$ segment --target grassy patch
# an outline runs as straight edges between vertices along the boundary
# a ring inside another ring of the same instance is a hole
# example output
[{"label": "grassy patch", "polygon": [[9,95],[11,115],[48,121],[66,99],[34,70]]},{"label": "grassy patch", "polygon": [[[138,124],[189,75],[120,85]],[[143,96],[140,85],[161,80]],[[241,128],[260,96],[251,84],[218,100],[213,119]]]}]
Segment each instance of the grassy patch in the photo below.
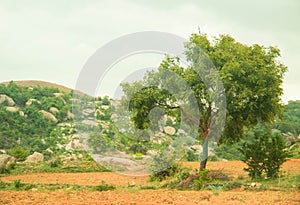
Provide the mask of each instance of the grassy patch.
[{"label": "grassy patch", "polygon": [[30,184],[24,183],[20,180],[15,180],[14,182],[8,183],[1,181],[0,182],[0,191],[26,191],[31,190],[38,191],[55,191],[59,190],[66,191],[80,191],[84,190],[93,191],[103,191],[114,190],[117,188],[113,185],[107,184],[103,181],[100,185],[94,186],[88,186],[69,184]]},{"label": "grassy patch", "polygon": [[113,185],[108,184],[103,181],[102,181],[100,185],[95,186],[92,190],[95,191],[103,191],[114,190],[117,188]]},{"label": "grassy patch", "polygon": [[50,162],[30,163],[24,163],[16,164],[14,168],[8,173],[3,174],[6,175],[12,175],[28,173],[72,173],[91,172],[106,172],[110,171],[95,162],[85,161],[75,163],[71,164],[72,163],[62,166],[53,166],[53,162],[52,161]]}]

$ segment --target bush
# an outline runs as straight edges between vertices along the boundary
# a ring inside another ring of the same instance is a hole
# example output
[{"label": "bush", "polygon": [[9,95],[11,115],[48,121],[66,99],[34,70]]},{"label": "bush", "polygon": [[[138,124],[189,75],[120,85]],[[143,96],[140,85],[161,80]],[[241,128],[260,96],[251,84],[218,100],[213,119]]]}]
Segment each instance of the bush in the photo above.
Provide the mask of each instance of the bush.
[{"label": "bush", "polygon": [[10,173],[11,170],[14,169],[16,164],[15,163],[12,163],[8,164],[4,164],[0,166],[0,174],[3,174]]},{"label": "bush", "polygon": [[95,191],[103,191],[114,190],[117,188],[113,185],[106,184],[103,180],[101,183],[101,184],[95,187]]},{"label": "bush", "polygon": [[155,155],[153,159],[153,163],[150,167],[150,171],[154,174],[150,175],[150,180],[153,181],[162,181],[169,177],[173,177],[181,170],[181,166],[178,162],[178,158],[179,158],[181,154],[180,150],[172,150],[169,152],[162,152],[157,155]]},{"label": "bush", "polygon": [[195,153],[195,151],[188,149],[187,152],[187,161],[199,161],[199,154],[197,153]]},{"label": "bush", "polygon": [[60,157],[57,156],[57,157],[52,158],[49,163],[50,167],[53,168],[60,167],[62,165],[62,161],[61,161]]},{"label": "bush", "polygon": [[13,182],[15,190],[16,189],[20,189],[23,185],[21,181],[22,180],[17,179],[19,180],[14,180]]},{"label": "bush", "polygon": [[29,154],[29,152],[23,148],[21,147],[17,147],[13,148],[9,150],[8,151],[7,153],[12,156],[16,158],[16,160],[20,162],[21,161],[25,161],[26,158]]},{"label": "bush", "polygon": [[259,125],[255,129],[250,130],[246,133],[246,137],[251,139],[242,144],[242,148],[240,150],[243,155],[242,161],[246,163],[249,166],[244,170],[250,173],[248,174],[252,179],[261,178],[264,173],[267,178],[277,178],[278,176],[280,167],[286,160],[290,155],[290,154],[280,132],[272,130],[267,126]]},{"label": "bush", "polygon": [[208,174],[211,172],[209,170],[205,169],[203,170],[201,170],[199,174],[199,177],[198,178],[194,180],[194,188],[198,190],[203,189],[206,184],[212,182],[212,176],[211,178]]}]

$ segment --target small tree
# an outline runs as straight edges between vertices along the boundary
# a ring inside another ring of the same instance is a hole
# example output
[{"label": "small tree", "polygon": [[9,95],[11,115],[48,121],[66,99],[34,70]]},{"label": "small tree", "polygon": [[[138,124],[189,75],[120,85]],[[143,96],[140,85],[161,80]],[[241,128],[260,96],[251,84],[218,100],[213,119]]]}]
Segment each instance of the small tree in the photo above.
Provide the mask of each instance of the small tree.
[{"label": "small tree", "polygon": [[264,173],[267,178],[277,178],[279,173],[280,167],[287,159],[290,155],[290,154],[280,132],[273,130],[268,126],[259,124],[257,127],[250,130],[245,134],[248,140],[243,143],[240,150],[243,155],[242,161],[246,163],[249,166],[243,170],[249,172],[249,175],[252,179],[261,178]]}]

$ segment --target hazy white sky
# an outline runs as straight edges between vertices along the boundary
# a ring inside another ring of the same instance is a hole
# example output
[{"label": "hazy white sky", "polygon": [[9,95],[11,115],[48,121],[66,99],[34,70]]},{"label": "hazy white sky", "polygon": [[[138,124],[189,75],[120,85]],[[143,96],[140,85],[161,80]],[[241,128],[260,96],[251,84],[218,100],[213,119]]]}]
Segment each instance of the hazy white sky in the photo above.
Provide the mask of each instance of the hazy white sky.
[{"label": "hazy white sky", "polygon": [[[182,1],[178,0],[151,1],[143,0],[124,0],[116,1],[112,0],[82,1],[54,0],[50,1],[44,0],[29,0],[25,1],[5,0],[0,0],[0,81],[35,79],[53,82],[74,88],[80,71],[87,60],[97,49],[112,40],[123,35],[140,31],[161,31],[173,33],[187,39],[191,33],[198,32],[198,25],[202,32],[214,37],[220,34],[229,34],[242,43],[251,44],[256,43],[268,46],[272,45],[280,47],[282,56],[281,61],[288,66],[289,70],[284,81],[284,101],[296,99],[300,99],[300,70],[298,61],[300,57],[300,0],[229,0],[225,1],[209,0]],[[148,63],[156,65],[152,55]],[[145,60],[143,66],[147,66],[148,60]],[[122,77],[123,73],[117,73]]]}]

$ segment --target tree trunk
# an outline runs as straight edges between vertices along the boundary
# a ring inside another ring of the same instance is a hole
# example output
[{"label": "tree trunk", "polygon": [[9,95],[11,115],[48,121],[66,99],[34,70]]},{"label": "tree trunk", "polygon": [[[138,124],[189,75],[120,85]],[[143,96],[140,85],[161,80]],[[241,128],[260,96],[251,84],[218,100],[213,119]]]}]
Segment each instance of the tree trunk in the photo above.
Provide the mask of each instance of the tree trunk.
[{"label": "tree trunk", "polygon": [[200,171],[206,168],[206,166],[208,155],[208,139],[206,138],[203,143],[203,148],[202,155],[200,159],[201,160],[200,165]]}]

